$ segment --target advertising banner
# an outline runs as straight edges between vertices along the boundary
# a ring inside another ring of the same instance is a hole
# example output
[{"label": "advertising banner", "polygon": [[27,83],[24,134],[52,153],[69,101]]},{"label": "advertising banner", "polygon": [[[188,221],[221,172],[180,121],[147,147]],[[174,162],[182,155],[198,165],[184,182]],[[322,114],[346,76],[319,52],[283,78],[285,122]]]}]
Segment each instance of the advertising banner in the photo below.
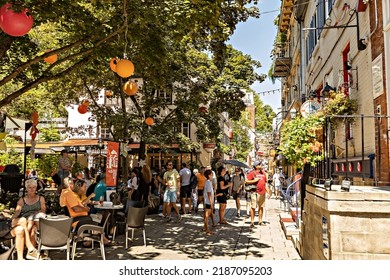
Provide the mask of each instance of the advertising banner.
[{"label": "advertising banner", "polygon": [[110,186],[115,187],[117,184],[118,171],[119,153],[119,143],[115,142],[108,142],[107,153],[106,174],[106,186]]}]

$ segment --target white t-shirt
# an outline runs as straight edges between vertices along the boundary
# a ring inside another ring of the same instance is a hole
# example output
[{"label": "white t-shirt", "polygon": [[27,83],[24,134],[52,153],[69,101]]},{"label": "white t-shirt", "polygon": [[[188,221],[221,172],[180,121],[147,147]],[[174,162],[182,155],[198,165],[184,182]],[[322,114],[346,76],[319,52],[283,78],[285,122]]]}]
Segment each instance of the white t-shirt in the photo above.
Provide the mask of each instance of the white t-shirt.
[{"label": "white t-shirt", "polygon": [[273,176],[274,185],[277,186],[281,186],[282,184],[282,180],[284,180],[284,176],[283,173],[275,173]]},{"label": "white t-shirt", "polygon": [[212,184],[213,183],[209,180],[207,180],[205,184],[203,196],[204,198],[204,203],[210,205],[213,203],[210,203],[208,195],[209,191],[211,194],[211,198],[214,203],[214,192]]},{"label": "white t-shirt", "polygon": [[136,176],[133,176],[135,177],[129,179],[128,182],[128,188],[130,188],[136,190],[138,189],[138,184],[137,180],[138,181]]}]

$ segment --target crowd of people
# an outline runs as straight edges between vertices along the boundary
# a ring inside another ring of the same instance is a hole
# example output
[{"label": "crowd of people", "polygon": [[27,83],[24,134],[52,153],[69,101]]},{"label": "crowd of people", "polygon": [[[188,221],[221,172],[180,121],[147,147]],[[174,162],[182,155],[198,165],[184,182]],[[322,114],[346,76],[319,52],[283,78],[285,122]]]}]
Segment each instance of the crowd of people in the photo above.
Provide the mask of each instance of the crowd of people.
[{"label": "crowd of people", "polygon": [[[216,173],[212,170],[210,166],[202,167],[198,169],[190,170],[186,163],[182,163],[180,168],[176,169],[173,162],[170,160],[160,173],[153,171],[154,180],[153,187],[153,194],[161,196],[161,211],[160,215],[170,223],[175,216],[179,223],[182,219],[182,215],[198,213],[201,204],[203,209],[203,216],[205,221],[203,230],[208,234],[213,234],[208,222],[211,220],[212,227],[217,225],[215,218],[216,202],[218,205],[218,224],[223,225],[228,223],[225,218],[227,200],[232,197],[235,201],[237,212],[237,217],[241,217],[241,200],[243,197],[246,201],[246,214],[251,220],[250,228],[255,226],[255,218],[256,208],[258,211],[258,220],[257,224],[261,226],[266,225],[263,221],[263,214],[266,200],[266,196],[279,196],[278,188],[282,187],[282,181],[284,177],[283,171],[279,170],[274,175],[264,170],[263,162],[257,161],[253,164],[253,169],[246,173],[240,168],[236,166],[233,174],[229,174],[224,166],[219,166]],[[135,179],[131,178],[128,183],[127,188],[133,188],[137,184]],[[194,187],[191,178],[196,176],[196,184]]]},{"label": "crowd of people", "polygon": [[[186,163],[182,163],[179,169],[170,160],[161,170],[152,170],[146,163],[141,167],[132,169],[130,177],[127,182],[123,183],[118,191],[124,204],[129,199],[143,202],[143,204],[156,209],[156,213],[163,217],[166,222],[171,222],[175,216],[177,222],[182,222],[182,215],[197,214],[202,208],[204,221],[203,231],[208,235],[214,234],[212,228],[218,225],[226,225],[225,213],[228,199],[233,198],[237,209],[237,217],[241,217],[241,199],[246,199],[246,214],[250,221],[250,228],[255,227],[255,218],[256,208],[258,212],[258,220],[257,225],[264,226],[263,214],[267,196],[279,196],[286,179],[282,169],[279,169],[273,174],[264,169],[262,162],[257,161],[253,164],[253,168],[245,173],[242,168],[235,167],[231,175],[223,165],[217,167],[217,174],[208,166],[191,170]],[[59,202],[65,214],[73,218],[73,225],[76,231],[83,224],[99,224],[90,217],[96,213],[95,205],[106,199],[107,187],[105,183],[105,173],[98,174],[94,180],[88,169],[71,174],[71,166],[68,160],[67,152],[63,151],[59,160],[59,176],[61,181],[58,189],[60,194]],[[37,194],[38,178],[37,173],[32,173],[26,181],[26,189],[25,196],[19,199],[12,221],[12,228],[9,234],[15,238],[15,245],[18,259],[37,259],[36,240],[36,234],[39,218],[45,216],[46,206],[44,197]],[[107,246],[111,245],[111,241],[106,236],[104,242]],[[216,204],[218,202],[218,219],[216,222]],[[87,247],[91,245],[86,242],[82,245]],[[152,201],[157,197],[157,202]],[[46,258],[43,254],[40,258]]]}]

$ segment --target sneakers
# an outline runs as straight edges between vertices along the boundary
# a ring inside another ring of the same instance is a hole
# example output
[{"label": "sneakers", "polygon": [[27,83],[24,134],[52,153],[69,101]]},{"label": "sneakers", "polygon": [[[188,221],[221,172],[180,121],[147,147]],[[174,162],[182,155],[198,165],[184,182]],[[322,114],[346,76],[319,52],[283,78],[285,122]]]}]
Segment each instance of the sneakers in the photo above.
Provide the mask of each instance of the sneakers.
[{"label": "sneakers", "polygon": [[182,215],[179,215],[178,218],[178,222],[181,222],[182,220]]},{"label": "sneakers", "polygon": [[26,259],[31,260],[36,260],[38,255],[37,254],[37,250],[35,249],[32,251],[27,252],[26,257]]},{"label": "sneakers", "polygon": [[[38,253],[36,249],[32,250],[34,251],[27,252],[26,257],[26,259],[31,260],[37,260]],[[42,253],[39,257],[39,260],[50,260],[50,259],[47,254]]]},{"label": "sneakers", "polygon": [[238,211],[236,215],[238,217],[240,217],[240,213]]},{"label": "sneakers", "polygon": [[163,213],[159,213],[158,216],[162,217],[166,217],[165,216]]},{"label": "sneakers", "polygon": [[167,223],[172,221],[172,218],[170,217],[168,217],[166,221]]},{"label": "sneakers", "polygon": [[251,229],[255,227],[254,223],[251,223],[250,226]]}]

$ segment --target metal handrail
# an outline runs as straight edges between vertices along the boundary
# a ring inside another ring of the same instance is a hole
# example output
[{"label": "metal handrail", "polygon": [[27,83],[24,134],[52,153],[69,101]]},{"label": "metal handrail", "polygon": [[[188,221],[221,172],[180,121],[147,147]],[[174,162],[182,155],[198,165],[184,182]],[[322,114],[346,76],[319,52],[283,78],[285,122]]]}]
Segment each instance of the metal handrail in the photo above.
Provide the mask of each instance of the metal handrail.
[{"label": "metal handrail", "polygon": [[[295,184],[300,182],[302,179],[302,175],[301,177],[289,184],[285,192],[284,193],[283,188],[280,188],[280,192],[283,196],[285,200],[286,198],[287,205],[294,206],[293,203],[292,197],[296,196],[295,197],[296,205],[295,203],[296,213],[296,227],[299,228],[299,212],[298,193],[295,188],[295,185]],[[298,172],[292,177],[294,177],[299,174],[303,175],[302,174],[303,172],[301,171],[299,172]],[[291,188],[294,188],[293,190],[292,192]],[[293,195],[290,194],[294,193],[293,194]]]}]

